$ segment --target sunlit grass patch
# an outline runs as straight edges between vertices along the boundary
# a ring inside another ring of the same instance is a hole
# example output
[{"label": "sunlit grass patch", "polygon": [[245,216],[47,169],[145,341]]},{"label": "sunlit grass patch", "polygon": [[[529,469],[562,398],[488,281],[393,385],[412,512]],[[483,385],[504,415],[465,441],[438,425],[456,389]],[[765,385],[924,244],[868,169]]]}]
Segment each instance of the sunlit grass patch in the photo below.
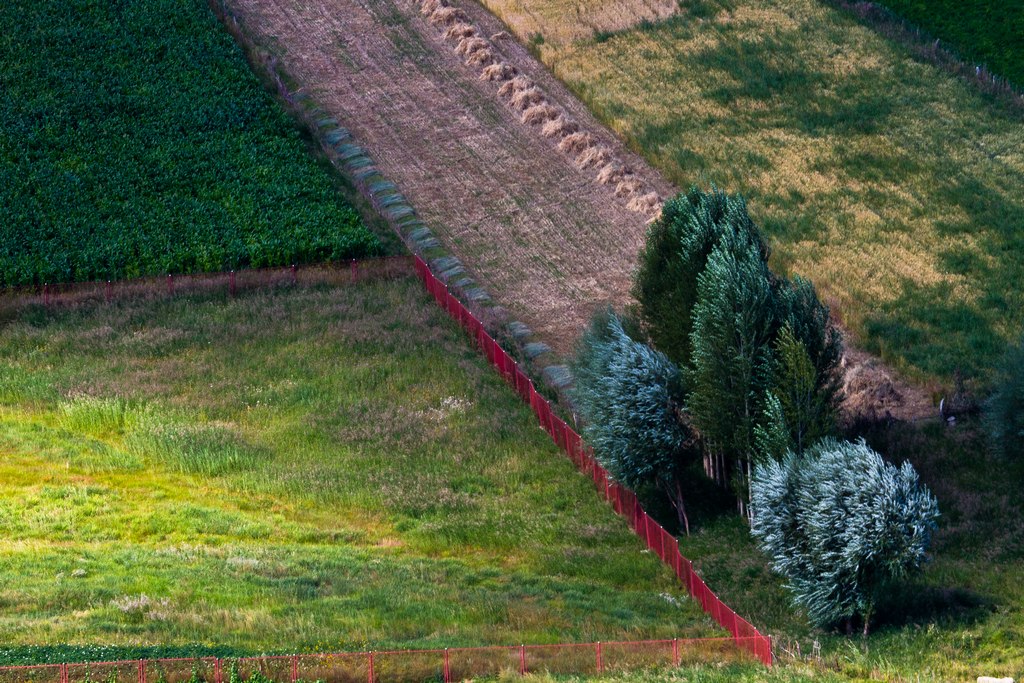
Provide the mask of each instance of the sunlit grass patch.
[{"label": "sunlit grass patch", "polygon": [[237,653],[267,650],[349,650],[639,638],[718,634],[673,579],[555,448],[529,412],[413,279],[348,287],[268,290],[231,300],[222,296],[26,311],[0,330],[0,439],[0,638],[13,646],[52,643],[226,647]]}]

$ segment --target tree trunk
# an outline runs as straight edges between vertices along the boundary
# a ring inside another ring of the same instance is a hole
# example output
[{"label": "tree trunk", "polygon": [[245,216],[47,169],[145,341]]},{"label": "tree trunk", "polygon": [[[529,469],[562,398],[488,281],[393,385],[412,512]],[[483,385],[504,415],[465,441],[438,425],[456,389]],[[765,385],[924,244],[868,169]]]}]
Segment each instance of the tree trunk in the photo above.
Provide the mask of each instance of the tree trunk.
[{"label": "tree trunk", "polygon": [[676,494],[678,499],[677,511],[684,527],[686,536],[690,536],[690,532],[688,518],[685,507],[685,501],[680,482],[676,478],[675,483]]}]

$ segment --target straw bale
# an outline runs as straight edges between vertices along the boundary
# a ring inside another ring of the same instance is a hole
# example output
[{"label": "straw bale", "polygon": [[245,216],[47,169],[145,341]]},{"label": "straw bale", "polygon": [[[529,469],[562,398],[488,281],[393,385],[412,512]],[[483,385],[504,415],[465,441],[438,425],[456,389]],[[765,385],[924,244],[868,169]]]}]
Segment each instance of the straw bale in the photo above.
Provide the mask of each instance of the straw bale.
[{"label": "straw bale", "polygon": [[516,71],[515,67],[502,62],[497,62],[485,68],[480,75],[481,80],[496,81],[506,81],[510,79],[515,75]]},{"label": "straw bale", "polygon": [[549,121],[559,116],[559,110],[555,107],[546,103],[540,103],[526,109],[523,113],[521,119],[523,123],[530,125],[535,125]]},{"label": "straw bale", "polygon": [[561,115],[554,119],[545,123],[541,131],[543,136],[549,138],[568,135],[577,131],[579,127],[575,122],[570,120],[563,115]]},{"label": "straw bale", "polygon": [[522,111],[534,105],[544,102],[545,100],[543,93],[535,87],[519,91],[512,95],[510,102],[515,109]]},{"label": "straw bale", "polygon": [[576,132],[568,135],[559,143],[559,150],[566,153],[573,154],[577,154],[590,147],[594,144],[594,138],[590,133],[584,132]]}]

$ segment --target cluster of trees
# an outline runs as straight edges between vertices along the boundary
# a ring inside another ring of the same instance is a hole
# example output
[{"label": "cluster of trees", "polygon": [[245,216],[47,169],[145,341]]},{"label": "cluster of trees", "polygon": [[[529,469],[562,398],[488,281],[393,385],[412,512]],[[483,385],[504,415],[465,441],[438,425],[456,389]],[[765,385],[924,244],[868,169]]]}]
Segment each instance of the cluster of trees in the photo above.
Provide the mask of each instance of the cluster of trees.
[{"label": "cluster of trees", "polygon": [[[684,500],[685,478],[702,464],[706,475],[735,492],[739,511],[751,518],[754,534],[815,622],[832,623],[859,613],[868,620],[877,588],[921,565],[938,509],[909,466],[890,468],[867,445],[836,442],[842,339],[809,280],[776,276],[768,267],[769,250],[741,197],[693,189],[665,203],[661,217],[651,225],[633,284],[638,308],[622,316],[609,309],[599,311],[581,340],[576,354],[574,401],[584,421],[584,433],[604,466],[619,480],[632,487],[651,482],[669,498],[687,532],[690,528]],[[837,551],[843,562],[829,560]]]}]

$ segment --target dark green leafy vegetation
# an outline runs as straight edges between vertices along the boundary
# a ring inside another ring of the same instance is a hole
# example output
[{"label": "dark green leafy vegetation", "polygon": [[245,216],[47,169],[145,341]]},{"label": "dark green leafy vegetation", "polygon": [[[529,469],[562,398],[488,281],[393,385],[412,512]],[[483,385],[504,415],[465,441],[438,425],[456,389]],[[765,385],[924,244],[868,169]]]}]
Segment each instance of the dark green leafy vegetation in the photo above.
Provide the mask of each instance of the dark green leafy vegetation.
[{"label": "dark green leafy vegetation", "polygon": [[896,469],[863,442],[843,443],[826,438],[799,455],[789,453],[779,461],[769,461],[756,466],[751,484],[753,514],[751,531],[779,574],[784,576],[796,602],[814,623],[825,628],[845,620],[848,632],[852,632],[854,616],[862,619],[864,634],[869,632],[873,611],[898,582],[905,582],[924,562],[938,516],[937,502],[920,482],[909,462]]},{"label": "dark green leafy vegetation", "polygon": [[1009,349],[997,369],[994,391],[985,406],[985,423],[994,451],[1005,458],[1018,461],[1024,460],[1024,340]]},{"label": "dark green leafy vegetation", "polygon": [[[524,405],[412,278],[344,287],[271,290],[227,301],[223,295],[161,301],[125,301],[95,308],[28,309],[0,329],[0,594],[4,605],[0,631],[5,647],[51,644],[167,646],[174,653],[212,643],[226,653],[269,650],[330,651],[517,643],[609,640],[720,634],[685,597],[671,572],[649,552],[551,442]],[[0,657],[25,659],[24,649]],[[63,656],[44,647],[39,657]],[[81,656],[109,658],[97,649]]]},{"label": "dark green leafy vegetation", "polygon": [[150,274],[179,273],[357,257],[380,252],[380,243],[336,189],[330,174],[309,155],[298,130],[250,71],[242,54],[202,0],[88,1],[16,0],[0,5],[0,203],[0,285],[120,278]]},{"label": "dark green leafy vegetation", "polygon": [[883,0],[879,2],[939,39],[951,43],[963,58],[988,66],[991,71],[1008,79],[1019,86],[1024,85],[1024,4],[1006,0]]},{"label": "dark green leafy vegetation", "polygon": [[642,328],[655,348],[681,363],[688,391],[677,400],[699,432],[708,453],[706,471],[718,481],[731,480],[742,509],[752,464],[759,456],[778,457],[791,448],[801,450],[817,438],[834,432],[842,342],[812,284],[801,278],[785,279],[772,274],[768,266],[769,251],[742,198],[714,190],[707,192],[695,188],[667,202],[664,212],[649,231],[635,280],[634,293],[638,301]]}]

